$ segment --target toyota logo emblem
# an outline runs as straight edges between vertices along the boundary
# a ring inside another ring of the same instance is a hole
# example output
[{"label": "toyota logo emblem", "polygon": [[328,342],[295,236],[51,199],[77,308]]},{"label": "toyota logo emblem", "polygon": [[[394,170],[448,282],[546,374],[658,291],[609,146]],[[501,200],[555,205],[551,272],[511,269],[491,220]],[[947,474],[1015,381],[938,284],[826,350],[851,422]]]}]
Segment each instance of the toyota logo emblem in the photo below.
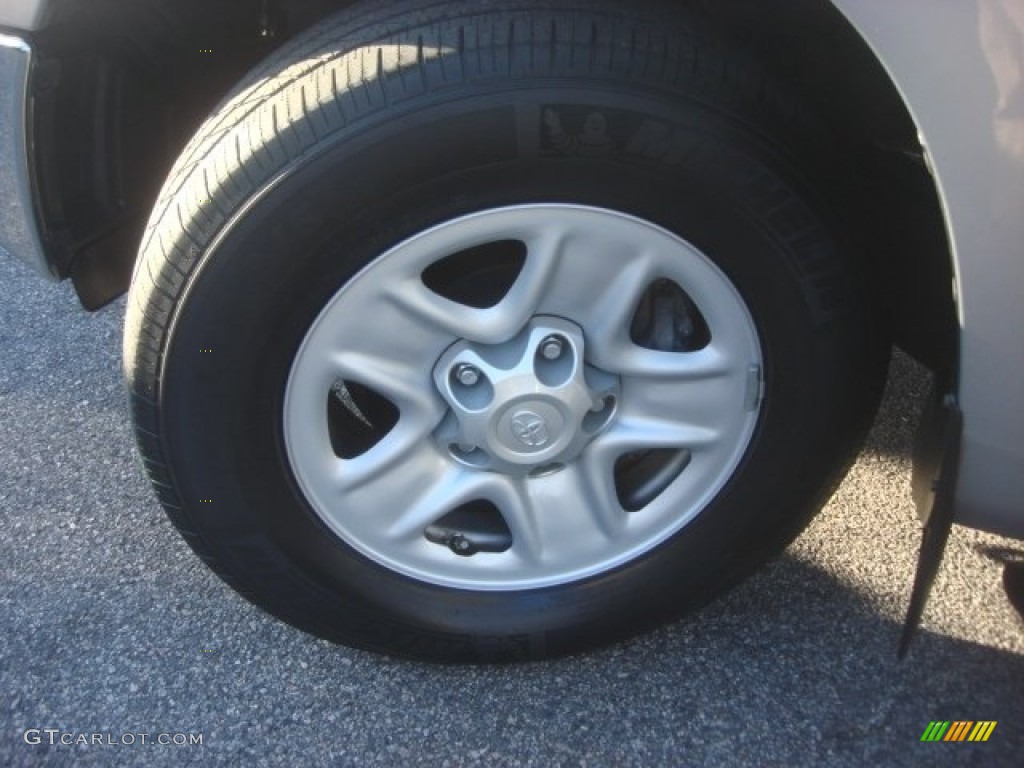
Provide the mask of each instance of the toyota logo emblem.
[{"label": "toyota logo emblem", "polygon": [[514,436],[523,444],[532,448],[540,448],[550,443],[550,437],[548,425],[544,418],[531,411],[523,410],[514,415],[511,424],[511,430]]}]

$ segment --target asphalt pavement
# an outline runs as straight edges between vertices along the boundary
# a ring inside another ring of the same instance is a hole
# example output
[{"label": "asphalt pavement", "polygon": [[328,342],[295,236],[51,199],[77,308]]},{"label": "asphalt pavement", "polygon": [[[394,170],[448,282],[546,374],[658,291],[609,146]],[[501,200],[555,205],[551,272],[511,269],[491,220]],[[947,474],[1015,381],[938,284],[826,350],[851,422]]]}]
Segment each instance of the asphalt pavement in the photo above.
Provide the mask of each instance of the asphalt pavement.
[{"label": "asphalt pavement", "polygon": [[[915,416],[926,383],[921,371],[903,356],[895,358],[885,403],[859,462],[825,510],[787,553],[747,583],[688,620],[602,651],[559,661],[495,667],[435,666],[388,659],[331,645],[290,628],[253,607],[213,576],[177,535],[151,493],[137,462],[121,378],[120,339],[124,300],[92,316],[79,309],[69,285],[47,285],[0,252],[0,763],[12,765],[549,766],[782,765],[787,766],[1020,765],[1024,747],[1024,624],[1001,590],[1001,561],[1024,557],[1024,543],[956,528],[919,636],[903,663],[894,655],[915,561],[919,530],[909,493],[909,449]],[[921,743],[923,731],[935,720],[998,722],[986,743]]]}]

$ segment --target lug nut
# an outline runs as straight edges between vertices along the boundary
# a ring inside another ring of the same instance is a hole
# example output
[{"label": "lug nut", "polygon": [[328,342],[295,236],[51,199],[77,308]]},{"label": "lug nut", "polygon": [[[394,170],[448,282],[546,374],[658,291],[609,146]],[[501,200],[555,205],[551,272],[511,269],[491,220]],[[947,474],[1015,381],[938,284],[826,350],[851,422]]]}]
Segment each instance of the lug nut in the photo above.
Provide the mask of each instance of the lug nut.
[{"label": "lug nut", "polygon": [[471,387],[477,384],[480,378],[480,372],[474,366],[467,364],[460,364],[455,369],[454,374],[456,379],[464,386]]},{"label": "lug nut", "polygon": [[556,359],[562,354],[563,346],[563,342],[558,336],[549,336],[542,341],[540,347],[541,355],[546,359],[552,361]]}]

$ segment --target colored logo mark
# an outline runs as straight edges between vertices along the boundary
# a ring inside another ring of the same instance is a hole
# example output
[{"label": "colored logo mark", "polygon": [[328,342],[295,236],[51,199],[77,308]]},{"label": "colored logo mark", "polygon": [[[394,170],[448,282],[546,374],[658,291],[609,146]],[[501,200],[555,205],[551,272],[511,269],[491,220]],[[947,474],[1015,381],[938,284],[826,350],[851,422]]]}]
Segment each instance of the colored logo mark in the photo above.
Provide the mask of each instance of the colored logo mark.
[{"label": "colored logo mark", "polygon": [[973,742],[983,742],[988,740],[997,724],[997,721],[931,721],[919,740],[923,742],[935,742],[939,741],[956,742],[968,741]]}]

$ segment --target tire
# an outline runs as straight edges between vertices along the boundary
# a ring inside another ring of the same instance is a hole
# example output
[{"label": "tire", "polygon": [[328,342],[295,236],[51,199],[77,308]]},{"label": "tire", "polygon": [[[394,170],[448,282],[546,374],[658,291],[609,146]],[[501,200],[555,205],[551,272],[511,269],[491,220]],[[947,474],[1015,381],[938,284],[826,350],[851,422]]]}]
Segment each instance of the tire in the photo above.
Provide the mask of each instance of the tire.
[{"label": "tire", "polygon": [[140,452],[159,498],[188,543],[231,587],[285,621],[333,641],[385,653],[435,660],[501,660],[551,657],[616,640],[694,610],[780,552],[821,506],[851,460],[873,414],[885,368],[885,345],[873,328],[871,302],[836,209],[837,154],[824,131],[770,79],[683,9],[654,2],[421,2],[359,4],[307,32],[263,63],[205,123],[167,180],[148,227],[131,288],[125,336],[125,365]]}]

